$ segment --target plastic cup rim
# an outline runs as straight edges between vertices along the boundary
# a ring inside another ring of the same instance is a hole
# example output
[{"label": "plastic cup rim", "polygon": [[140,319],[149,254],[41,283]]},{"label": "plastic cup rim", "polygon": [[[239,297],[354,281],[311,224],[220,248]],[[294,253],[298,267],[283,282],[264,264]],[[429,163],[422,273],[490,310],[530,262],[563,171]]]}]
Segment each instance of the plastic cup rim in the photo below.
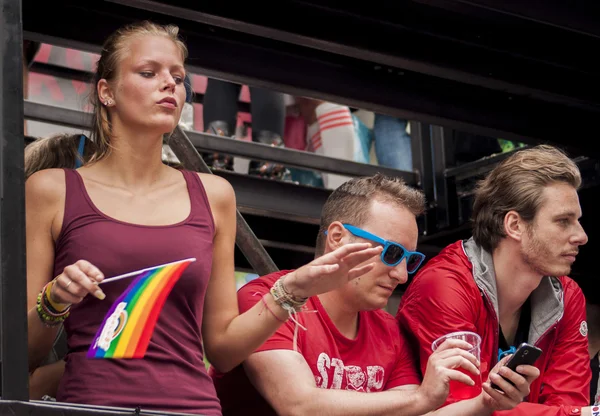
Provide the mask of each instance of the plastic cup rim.
[{"label": "plastic cup rim", "polygon": [[455,332],[449,333],[442,336],[433,341],[431,347],[432,351],[435,351],[436,347],[435,345],[440,339],[445,338],[449,338],[453,336],[462,335],[466,334],[475,335],[475,336],[479,342],[479,347],[481,344],[481,337],[477,333],[470,331],[457,331]]}]

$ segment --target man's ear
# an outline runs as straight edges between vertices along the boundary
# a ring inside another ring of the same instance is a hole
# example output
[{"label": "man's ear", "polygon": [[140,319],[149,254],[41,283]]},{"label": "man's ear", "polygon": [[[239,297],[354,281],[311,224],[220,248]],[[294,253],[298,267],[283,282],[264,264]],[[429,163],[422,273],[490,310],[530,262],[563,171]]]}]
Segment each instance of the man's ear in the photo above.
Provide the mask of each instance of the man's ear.
[{"label": "man's ear", "polygon": [[506,236],[520,242],[524,233],[525,233],[527,225],[521,216],[515,211],[511,210],[505,215],[504,220],[504,229]]},{"label": "man's ear", "polygon": [[344,244],[343,238],[345,234],[345,229],[342,223],[338,221],[333,221],[329,226],[327,232],[326,240],[326,244],[330,249],[332,251],[340,247]]}]

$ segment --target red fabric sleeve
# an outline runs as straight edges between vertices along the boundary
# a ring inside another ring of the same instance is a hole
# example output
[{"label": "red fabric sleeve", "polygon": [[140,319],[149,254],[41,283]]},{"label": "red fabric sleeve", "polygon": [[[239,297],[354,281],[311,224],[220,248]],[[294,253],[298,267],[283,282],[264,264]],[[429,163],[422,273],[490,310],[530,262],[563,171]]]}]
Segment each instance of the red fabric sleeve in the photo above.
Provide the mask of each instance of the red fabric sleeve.
[{"label": "red fabric sleeve", "polygon": [[[237,294],[240,314],[253,307],[258,302],[262,302],[261,297],[268,293],[273,283],[281,276],[285,274],[280,272],[256,279],[246,284],[239,289]],[[276,332],[266,341],[255,352],[279,349],[293,350],[293,344],[294,324],[290,319],[286,323],[282,324]],[[263,309],[262,313],[270,313],[263,304]],[[299,345],[297,350],[301,353]]]},{"label": "red fabric sleeve", "polygon": [[456,271],[446,267],[436,266],[422,271],[411,284],[407,292],[402,299],[396,318],[403,334],[410,340],[414,351],[420,359],[421,372],[423,376],[427,366],[428,359],[432,352],[431,346],[434,340],[448,333],[460,331],[470,331],[477,332],[475,325],[478,305],[477,298],[481,296],[478,291],[473,299],[473,289],[468,287],[461,281],[466,279],[459,277]]},{"label": "red fabric sleeve", "polygon": [[408,342],[401,334],[398,334],[399,338],[398,345],[399,346],[398,351],[396,365],[385,386],[383,390],[387,390],[406,385],[419,385],[421,381],[417,364],[412,351]]},{"label": "red fabric sleeve", "polygon": [[543,387],[539,399],[539,404],[523,403],[511,411],[495,412],[495,416],[556,416],[581,415],[581,406],[588,406],[590,402],[589,397],[589,385],[591,380],[590,357],[589,359],[587,332],[580,331],[582,323],[586,320],[585,299],[581,290],[573,281],[568,280],[565,285],[565,313],[557,329],[558,333],[551,354],[550,360],[551,366],[547,368],[541,382]]}]

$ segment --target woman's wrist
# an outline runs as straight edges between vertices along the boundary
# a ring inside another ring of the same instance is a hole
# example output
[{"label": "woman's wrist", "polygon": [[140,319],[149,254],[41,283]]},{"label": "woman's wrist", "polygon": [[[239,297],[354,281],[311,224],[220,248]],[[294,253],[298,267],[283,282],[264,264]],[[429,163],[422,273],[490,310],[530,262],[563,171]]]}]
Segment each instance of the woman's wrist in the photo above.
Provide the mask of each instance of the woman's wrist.
[{"label": "woman's wrist", "polygon": [[65,305],[55,302],[53,306],[51,301],[50,292],[53,282],[49,282],[42,290],[37,297],[36,310],[39,318],[44,326],[49,327],[53,327],[62,324],[68,317],[70,313],[70,305]]},{"label": "woman's wrist", "polygon": [[273,285],[270,290],[270,293],[277,304],[289,313],[297,312],[301,310],[306,303],[308,298],[306,297],[299,297],[291,293],[284,285],[286,281],[287,275],[278,279]]},{"label": "woman's wrist", "polygon": [[295,272],[291,272],[281,278],[282,282],[282,286],[286,293],[290,295],[291,297],[300,301],[307,299],[309,297],[308,294],[304,293],[301,288],[298,287],[297,283],[297,276]]},{"label": "woman's wrist", "polygon": [[62,312],[69,308],[72,305],[68,303],[62,303],[54,299],[52,295],[52,288],[56,283],[56,279],[55,279],[45,286],[45,293],[46,299],[49,304],[52,308],[58,312]]}]

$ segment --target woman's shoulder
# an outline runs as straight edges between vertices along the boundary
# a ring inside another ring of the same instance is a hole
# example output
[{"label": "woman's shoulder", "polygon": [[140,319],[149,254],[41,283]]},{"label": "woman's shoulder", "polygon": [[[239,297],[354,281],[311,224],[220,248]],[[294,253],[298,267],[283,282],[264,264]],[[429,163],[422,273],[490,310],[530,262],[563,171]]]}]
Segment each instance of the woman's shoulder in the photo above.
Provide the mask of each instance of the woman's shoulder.
[{"label": "woman's shoulder", "polygon": [[35,200],[32,202],[55,203],[64,200],[66,190],[65,177],[65,173],[63,169],[44,169],[32,174],[26,181],[26,198]]},{"label": "woman's shoulder", "polygon": [[214,203],[218,205],[222,205],[235,204],[235,193],[231,184],[225,179],[217,175],[194,172],[198,176],[212,205]]}]

